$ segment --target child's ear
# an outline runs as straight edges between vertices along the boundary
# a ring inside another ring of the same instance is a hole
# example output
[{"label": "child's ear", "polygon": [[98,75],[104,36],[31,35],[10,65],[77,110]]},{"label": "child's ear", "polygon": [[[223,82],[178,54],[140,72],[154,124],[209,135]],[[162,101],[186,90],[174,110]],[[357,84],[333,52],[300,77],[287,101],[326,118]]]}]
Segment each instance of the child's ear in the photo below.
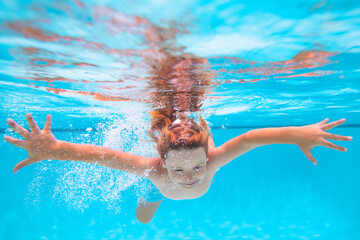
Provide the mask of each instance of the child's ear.
[{"label": "child's ear", "polygon": [[160,162],[161,167],[166,168],[165,162],[162,160]]}]

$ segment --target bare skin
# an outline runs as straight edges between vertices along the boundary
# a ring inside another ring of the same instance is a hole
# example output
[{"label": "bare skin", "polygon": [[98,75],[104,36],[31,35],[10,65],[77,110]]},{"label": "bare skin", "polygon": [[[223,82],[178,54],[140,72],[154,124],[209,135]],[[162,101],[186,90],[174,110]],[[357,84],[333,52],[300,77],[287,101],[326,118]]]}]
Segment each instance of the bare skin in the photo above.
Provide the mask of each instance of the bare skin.
[{"label": "bare skin", "polygon": [[136,216],[138,220],[142,223],[146,224],[150,222],[156,212],[162,201],[162,200],[155,202],[146,202],[145,200],[141,199],[138,201],[138,205],[136,209]]},{"label": "bare skin", "polygon": [[[144,157],[133,154],[94,145],[78,144],[57,140],[51,132],[51,116],[48,114],[44,130],[39,129],[31,114],[26,114],[27,120],[31,130],[31,133],[11,119],[6,122],[25,140],[16,139],[5,135],[5,140],[14,145],[23,148],[28,151],[28,158],[17,164],[13,169],[14,173],[24,167],[37,162],[48,159],[81,161],[101,165],[135,174],[150,179],[165,197],[174,200],[193,199],[204,195],[210,187],[212,178],[217,170],[243,154],[257,147],[270,144],[297,144],[308,159],[316,165],[317,161],[310,152],[316,146],[322,146],[345,152],[347,149],[332,143],[327,140],[351,141],[352,137],[337,135],[325,132],[345,122],[345,118],[327,124],[329,118],[315,124],[298,127],[290,127],[255,129],[238,136],[217,147],[213,145],[213,140],[209,138],[210,147],[206,155],[204,147],[188,150],[169,150],[165,162],[159,157]],[[137,216],[140,221],[146,223],[150,221],[162,201],[149,204],[138,205]]]}]

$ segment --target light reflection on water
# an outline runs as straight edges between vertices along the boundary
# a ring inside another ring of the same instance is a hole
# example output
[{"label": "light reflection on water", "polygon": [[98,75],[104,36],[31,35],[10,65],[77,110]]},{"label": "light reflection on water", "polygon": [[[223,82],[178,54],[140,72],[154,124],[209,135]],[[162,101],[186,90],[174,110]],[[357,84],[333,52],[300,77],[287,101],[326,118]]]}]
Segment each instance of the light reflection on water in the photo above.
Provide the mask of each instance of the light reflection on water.
[{"label": "light reflection on water", "polygon": [[[291,122],[300,113],[299,109],[336,107],[338,115],[345,114],[354,117],[353,109],[358,108],[358,103],[354,101],[345,102],[344,98],[355,99],[360,87],[351,79],[358,76],[356,64],[349,69],[344,54],[357,54],[356,37],[360,34],[358,27],[360,12],[354,2],[341,3],[336,1],[326,2],[290,2],[288,12],[277,10],[265,4],[256,8],[249,2],[242,4],[213,2],[209,3],[180,3],[173,9],[169,3],[170,13],[149,14],[150,9],[159,9],[155,1],[150,5],[139,1],[136,9],[128,4],[86,2],[41,2],[25,3],[26,8],[5,1],[2,18],[2,32],[0,40],[5,51],[9,51],[0,69],[0,73],[15,78],[6,78],[1,84],[3,88],[14,87],[31,95],[47,93],[54,97],[54,101],[77,101],[86,107],[97,105],[101,109],[122,112],[122,103],[141,103],[147,110],[162,101],[171,101],[170,95],[181,94],[187,82],[196,88],[187,88],[187,99],[198,98],[198,104],[209,115],[213,115],[212,121],[232,123],[233,117],[226,121],[223,117],[224,108],[231,108],[224,113],[244,114],[247,126],[257,120],[250,116],[264,115],[276,123],[279,115],[288,117]],[[349,86],[353,92],[343,92],[332,101],[327,101],[326,91],[337,91],[341,85]],[[228,99],[232,99],[245,107],[227,106]],[[181,88],[163,84],[175,78]],[[39,107],[46,108],[47,103],[38,98]],[[296,101],[295,106],[284,97],[286,94]],[[65,110],[59,108],[58,112],[67,114]],[[10,105],[2,110],[12,110]],[[5,9],[11,9],[13,13],[7,13]],[[201,95],[193,95],[201,89]],[[266,109],[277,109],[275,113]],[[342,13],[336,7],[341,5]],[[178,68],[179,63],[185,67]],[[351,105],[349,109],[342,106]],[[255,96],[259,101],[253,101]],[[17,99],[14,95],[8,96]]]}]

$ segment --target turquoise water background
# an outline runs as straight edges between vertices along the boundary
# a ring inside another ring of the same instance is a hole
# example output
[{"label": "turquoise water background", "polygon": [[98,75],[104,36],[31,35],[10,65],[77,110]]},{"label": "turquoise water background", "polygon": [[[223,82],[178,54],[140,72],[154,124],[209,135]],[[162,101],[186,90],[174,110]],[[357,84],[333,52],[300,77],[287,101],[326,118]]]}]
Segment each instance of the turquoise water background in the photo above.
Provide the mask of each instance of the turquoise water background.
[{"label": "turquoise water background", "polygon": [[[345,153],[321,147],[313,149],[313,154],[318,161],[317,167],[308,161],[297,146],[287,145],[264,146],[248,152],[220,170],[208,193],[199,199],[180,201],[164,200],[152,222],[146,225],[139,223],[134,216],[139,186],[143,184],[142,180],[126,173],[87,164],[62,161],[46,161],[21,169],[16,175],[11,172],[17,162],[26,158],[26,152],[3,141],[0,142],[1,158],[0,239],[260,239],[357,239],[360,233],[360,166],[359,159],[360,89],[359,74],[360,4],[356,1],[245,1],[87,1],[0,1],[0,130],[2,134],[17,136],[6,126],[6,119],[11,118],[26,126],[24,115],[31,111],[41,127],[47,114],[52,114],[54,134],[58,139],[81,143],[91,143],[149,156],[157,155],[151,144],[143,141],[149,122],[145,111],[151,109],[147,103],[149,92],[147,88],[146,69],[141,66],[142,60],[138,55],[128,55],[129,51],[147,51],[160,46],[144,43],[152,30],[176,28],[179,33],[166,44],[182,47],[184,51],[209,60],[211,70],[216,73],[202,108],[202,114],[211,125],[216,146],[253,128],[312,124],[329,117],[331,121],[346,117],[347,123],[329,132],[355,138],[352,142],[338,142],[349,150]],[[152,23],[150,27],[136,26],[134,16]],[[95,96],[112,96],[120,101],[104,101]],[[304,52],[315,56],[301,57]]]},{"label": "turquoise water background", "polygon": [[[29,166],[15,175],[10,172],[15,163],[26,156],[25,152],[3,143],[0,148],[4,153],[2,184],[3,193],[1,198],[2,206],[1,227],[2,239],[214,239],[218,238],[241,239],[356,239],[359,233],[359,168],[358,157],[360,153],[355,141],[346,145],[350,151],[344,153],[318,147],[312,151],[319,163],[315,166],[309,162],[296,146],[284,145],[265,146],[247,153],[220,170],[208,193],[199,199],[179,201],[164,200],[152,222],[146,225],[139,223],[135,217],[136,199],[132,190],[125,190],[120,194],[116,191],[123,185],[121,173],[100,168],[92,169],[88,166],[64,162],[45,162],[38,166]],[[215,144],[222,143],[227,139],[243,132],[239,130],[214,130]],[[356,139],[360,137],[359,131],[343,128],[332,132],[340,134],[351,135]],[[117,178],[119,187],[109,184],[110,174]],[[75,169],[78,175],[63,179],[65,174]],[[68,139],[68,134],[55,134],[60,139]]]}]

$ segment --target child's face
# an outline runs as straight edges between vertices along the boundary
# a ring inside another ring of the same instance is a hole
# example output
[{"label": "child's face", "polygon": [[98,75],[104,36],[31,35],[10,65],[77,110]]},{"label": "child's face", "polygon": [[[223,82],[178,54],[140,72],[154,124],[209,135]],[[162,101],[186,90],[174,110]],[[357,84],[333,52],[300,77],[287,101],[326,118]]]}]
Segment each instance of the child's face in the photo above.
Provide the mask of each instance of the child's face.
[{"label": "child's face", "polygon": [[200,147],[195,149],[189,150],[190,149],[169,150],[166,157],[165,163],[165,167],[167,168],[169,176],[173,183],[179,186],[186,188],[192,188],[201,182],[204,178],[206,174],[206,168],[207,158],[204,147]]}]

